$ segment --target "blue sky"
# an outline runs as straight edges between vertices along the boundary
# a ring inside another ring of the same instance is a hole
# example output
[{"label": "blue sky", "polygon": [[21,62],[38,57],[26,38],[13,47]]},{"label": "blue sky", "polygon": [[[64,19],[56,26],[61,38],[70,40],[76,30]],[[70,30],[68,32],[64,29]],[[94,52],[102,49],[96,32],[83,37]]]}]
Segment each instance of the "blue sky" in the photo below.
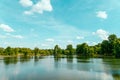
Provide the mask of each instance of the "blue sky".
[{"label": "blue sky", "polygon": [[31,48],[38,47],[42,49],[49,48],[53,48],[57,43],[61,48],[65,48],[67,44],[73,44],[74,47],[78,44],[85,42],[89,44],[90,45],[94,45],[102,41],[107,39],[108,35],[113,33],[117,35],[119,38],[120,34],[119,32],[120,22],[120,0],[11,0],[0,0],[0,46],[3,47],[11,46],[14,47],[27,47]]}]

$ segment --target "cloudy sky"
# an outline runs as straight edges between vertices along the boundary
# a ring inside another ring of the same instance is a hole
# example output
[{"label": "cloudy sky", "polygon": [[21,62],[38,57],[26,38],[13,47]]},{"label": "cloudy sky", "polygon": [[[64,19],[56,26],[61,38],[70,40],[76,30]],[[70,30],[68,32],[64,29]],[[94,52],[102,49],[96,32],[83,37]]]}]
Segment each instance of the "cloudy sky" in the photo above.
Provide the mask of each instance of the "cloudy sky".
[{"label": "cloudy sky", "polygon": [[94,45],[102,41],[107,39],[108,35],[113,33],[117,35],[119,38],[120,34],[120,0],[11,0],[0,0],[0,46],[3,47],[11,46],[14,47],[27,47],[32,48],[36,47],[43,48],[52,48],[57,44],[64,49],[67,44],[73,44],[75,48],[76,44],[79,44],[85,42],[89,44],[90,45]]}]

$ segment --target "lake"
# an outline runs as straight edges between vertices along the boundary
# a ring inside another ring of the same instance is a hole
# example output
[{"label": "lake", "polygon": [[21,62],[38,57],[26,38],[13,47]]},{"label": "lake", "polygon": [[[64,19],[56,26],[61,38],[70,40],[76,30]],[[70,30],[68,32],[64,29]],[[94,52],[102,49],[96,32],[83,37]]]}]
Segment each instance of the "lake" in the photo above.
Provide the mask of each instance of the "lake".
[{"label": "lake", "polygon": [[17,57],[19,58],[13,57],[8,57],[0,58],[0,80],[120,80],[120,59],[111,59],[93,58],[86,59],[72,58],[55,58],[52,56],[48,56],[46,57]]}]

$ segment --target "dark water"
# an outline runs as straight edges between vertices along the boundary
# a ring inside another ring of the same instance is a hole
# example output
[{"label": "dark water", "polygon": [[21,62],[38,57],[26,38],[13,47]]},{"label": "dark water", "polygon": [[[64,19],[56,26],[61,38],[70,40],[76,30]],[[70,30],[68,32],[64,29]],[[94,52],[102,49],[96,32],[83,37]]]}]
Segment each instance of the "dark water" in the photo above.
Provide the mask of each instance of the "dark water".
[{"label": "dark water", "polygon": [[47,56],[49,57],[23,57],[15,58],[17,57],[11,58],[0,58],[0,80],[120,80],[120,59],[106,59],[94,58],[86,59],[68,58],[54,58],[51,56]]}]

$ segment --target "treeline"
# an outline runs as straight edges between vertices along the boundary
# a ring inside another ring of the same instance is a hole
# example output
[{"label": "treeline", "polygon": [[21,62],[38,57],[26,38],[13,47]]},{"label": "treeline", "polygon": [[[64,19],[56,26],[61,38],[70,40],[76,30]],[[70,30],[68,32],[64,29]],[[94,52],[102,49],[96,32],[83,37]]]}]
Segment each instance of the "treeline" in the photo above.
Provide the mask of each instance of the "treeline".
[{"label": "treeline", "polygon": [[76,47],[76,49],[70,44],[66,46],[66,49],[62,49],[57,45],[53,48],[55,49],[42,49],[36,48],[32,49],[28,48],[14,48],[8,47],[4,49],[5,48],[0,48],[0,55],[6,55],[11,56],[9,55],[14,55],[18,56],[16,55],[32,56],[39,56],[54,55],[56,57],[67,56],[71,56],[76,55],[80,57],[103,57],[107,56],[111,57],[115,57],[119,58],[120,56],[120,38],[116,38],[118,37],[114,34],[110,34],[112,35],[109,35],[108,40],[104,40],[100,43],[96,44],[98,45],[90,46],[86,43],[78,44]]},{"label": "treeline", "polygon": [[27,48],[16,48],[6,47],[8,48],[3,49],[5,48],[0,48],[0,55],[7,56],[41,56],[52,55],[53,51],[52,53],[53,50],[51,49],[41,49],[37,48],[37,47],[33,49]]},{"label": "treeline", "polygon": [[67,45],[66,49],[61,49],[57,44],[55,47],[53,52],[54,56],[68,55],[66,56],[76,55],[80,57],[109,57],[107,56],[111,57],[115,57],[119,58],[120,56],[120,38],[116,38],[118,37],[114,34],[110,34],[112,35],[109,35],[108,40],[104,40],[100,43],[96,44],[98,45],[90,46],[86,43],[79,44],[75,47],[77,48],[75,50],[71,44]]}]

